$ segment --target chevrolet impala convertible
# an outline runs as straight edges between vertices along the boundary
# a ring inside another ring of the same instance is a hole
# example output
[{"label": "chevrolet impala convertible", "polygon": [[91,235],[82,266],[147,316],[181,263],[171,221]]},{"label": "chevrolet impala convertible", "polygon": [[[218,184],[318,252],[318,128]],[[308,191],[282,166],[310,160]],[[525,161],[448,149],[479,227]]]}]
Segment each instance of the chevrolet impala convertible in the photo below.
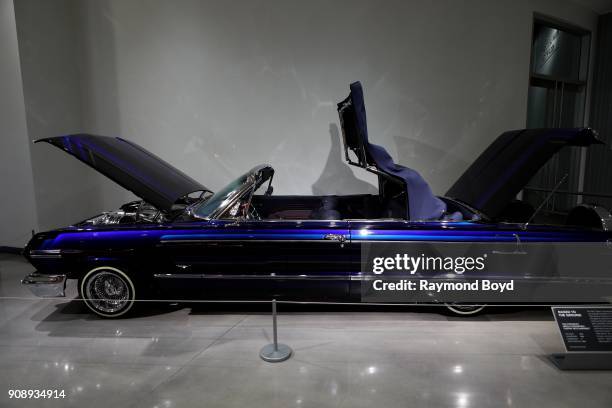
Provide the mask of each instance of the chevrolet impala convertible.
[{"label": "chevrolet impala convertible", "polygon": [[[124,316],[139,299],[184,300],[233,300],[360,301],[361,268],[360,247],[364,242],[475,241],[537,242],[554,240],[558,242],[605,242],[611,238],[608,229],[610,214],[601,207],[581,204],[569,213],[566,225],[543,225],[530,217],[538,211],[515,199],[535,173],[564,146],[587,146],[601,143],[593,129],[532,129],[509,131],[498,137],[456,181],[444,196],[436,196],[417,172],[394,162],[385,149],[369,141],[361,84],[351,83],[349,96],[338,104],[346,162],[378,175],[378,194],[307,196],[273,195],[274,168],[266,164],[254,167],[218,191],[214,192],[138,145],[120,138],[83,134],[54,137],[39,140],[61,149],[135,194],[141,199],[64,228],[35,234],[25,248],[24,255],[36,270],[22,280],[38,297],[64,296],[66,279],[77,279],[80,296],[90,310],[102,317]],[[457,303],[448,305],[454,312],[466,314],[479,311],[481,306]]]}]

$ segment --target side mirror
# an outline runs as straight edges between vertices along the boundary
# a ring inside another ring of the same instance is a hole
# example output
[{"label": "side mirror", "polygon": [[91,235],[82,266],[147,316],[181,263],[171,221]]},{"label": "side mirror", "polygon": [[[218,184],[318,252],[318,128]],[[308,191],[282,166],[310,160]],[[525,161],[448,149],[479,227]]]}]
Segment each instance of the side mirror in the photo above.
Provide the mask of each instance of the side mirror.
[{"label": "side mirror", "polygon": [[273,194],[273,190],[274,190],[272,185],[270,184],[265,192],[265,196],[271,196]]}]

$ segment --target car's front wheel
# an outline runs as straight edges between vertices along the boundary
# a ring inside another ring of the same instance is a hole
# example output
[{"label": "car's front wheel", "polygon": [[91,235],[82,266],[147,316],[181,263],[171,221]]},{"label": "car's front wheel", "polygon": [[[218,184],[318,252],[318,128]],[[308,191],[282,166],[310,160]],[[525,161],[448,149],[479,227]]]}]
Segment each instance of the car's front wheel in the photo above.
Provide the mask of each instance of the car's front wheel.
[{"label": "car's front wheel", "polygon": [[136,294],[134,284],[128,275],[124,272],[116,268],[107,266],[102,266],[90,270],[81,280],[79,286],[81,297],[88,308],[98,315],[107,318],[112,318],[121,316],[125,314],[133,307]]}]

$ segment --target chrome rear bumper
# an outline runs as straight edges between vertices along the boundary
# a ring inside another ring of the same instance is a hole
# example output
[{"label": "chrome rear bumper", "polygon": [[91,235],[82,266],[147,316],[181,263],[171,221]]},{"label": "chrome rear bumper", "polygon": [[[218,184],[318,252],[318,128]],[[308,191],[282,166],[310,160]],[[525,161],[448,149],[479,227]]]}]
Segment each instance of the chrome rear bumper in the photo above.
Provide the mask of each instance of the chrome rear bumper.
[{"label": "chrome rear bumper", "polygon": [[21,282],[22,284],[27,286],[33,294],[39,297],[64,297],[65,295],[66,275],[48,275],[40,274],[35,272],[24,277]]}]

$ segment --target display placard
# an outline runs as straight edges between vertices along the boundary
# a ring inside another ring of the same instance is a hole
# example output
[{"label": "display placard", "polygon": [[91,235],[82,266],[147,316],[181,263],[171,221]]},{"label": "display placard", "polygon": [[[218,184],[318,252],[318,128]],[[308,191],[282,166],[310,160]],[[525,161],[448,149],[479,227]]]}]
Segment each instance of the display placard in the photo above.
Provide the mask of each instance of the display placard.
[{"label": "display placard", "polygon": [[569,307],[552,307],[553,315],[558,325],[567,352],[607,352],[612,353],[612,307],[580,307],[573,306]]}]

